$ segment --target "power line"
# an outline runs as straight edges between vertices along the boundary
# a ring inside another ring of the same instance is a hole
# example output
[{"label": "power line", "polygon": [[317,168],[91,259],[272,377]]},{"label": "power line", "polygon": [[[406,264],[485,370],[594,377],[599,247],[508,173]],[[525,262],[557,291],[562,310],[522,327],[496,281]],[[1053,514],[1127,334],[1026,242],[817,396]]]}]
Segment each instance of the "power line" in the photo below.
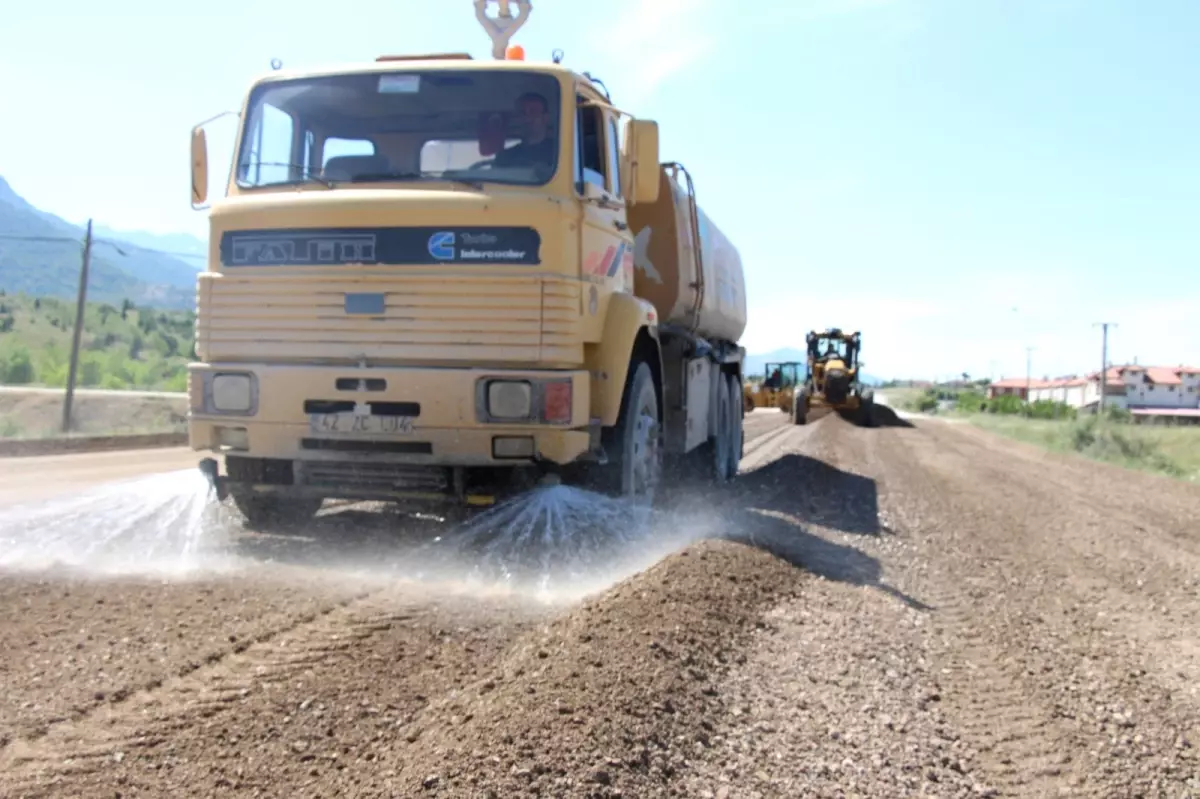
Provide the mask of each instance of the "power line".
[{"label": "power line", "polygon": [[[120,255],[128,257],[130,253],[125,249],[182,258],[206,259],[208,254],[189,252],[164,250],[136,245],[121,241],[98,238],[91,238],[92,244],[105,244],[116,250]],[[23,241],[46,243],[68,243],[77,244],[81,242],[81,238],[62,236],[30,236],[6,234],[0,234],[0,240]]]}]

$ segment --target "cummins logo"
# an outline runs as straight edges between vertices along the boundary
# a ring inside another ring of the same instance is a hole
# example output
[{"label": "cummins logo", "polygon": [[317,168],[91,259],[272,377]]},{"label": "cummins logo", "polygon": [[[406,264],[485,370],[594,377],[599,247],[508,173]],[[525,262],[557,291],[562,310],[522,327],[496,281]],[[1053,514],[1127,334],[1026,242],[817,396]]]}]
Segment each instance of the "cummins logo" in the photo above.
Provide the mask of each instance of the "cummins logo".
[{"label": "cummins logo", "polygon": [[428,241],[427,248],[430,255],[434,258],[440,260],[451,260],[455,258],[455,233],[451,231],[440,231],[431,235]]}]

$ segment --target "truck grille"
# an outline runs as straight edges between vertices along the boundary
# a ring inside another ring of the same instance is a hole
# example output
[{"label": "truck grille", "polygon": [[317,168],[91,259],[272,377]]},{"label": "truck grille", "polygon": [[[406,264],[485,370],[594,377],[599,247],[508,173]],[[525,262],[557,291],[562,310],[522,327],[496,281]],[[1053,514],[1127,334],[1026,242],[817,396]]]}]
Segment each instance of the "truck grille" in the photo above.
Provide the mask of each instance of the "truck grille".
[{"label": "truck grille", "polygon": [[302,475],[303,485],[336,489],[350,487],[381,491],[417,491],[444,492],[449,490],[450,484],[449,470],[444,468],[382,463],[366,463],[311,461],[303,463]]},{"label": "truck grille", "polygon": [[[499,277],[373,273],[352,278],[336,275],[252,275],[203,273],[198,282],[197,354],[206,361],[307,359],[333,361],[365,359],[411,363],[449,361],[579,364],[583,361],[580,282],[560,276],[503,276]],[[347,295],[383,295],[383,313],[379,316],[347,314]]]}]

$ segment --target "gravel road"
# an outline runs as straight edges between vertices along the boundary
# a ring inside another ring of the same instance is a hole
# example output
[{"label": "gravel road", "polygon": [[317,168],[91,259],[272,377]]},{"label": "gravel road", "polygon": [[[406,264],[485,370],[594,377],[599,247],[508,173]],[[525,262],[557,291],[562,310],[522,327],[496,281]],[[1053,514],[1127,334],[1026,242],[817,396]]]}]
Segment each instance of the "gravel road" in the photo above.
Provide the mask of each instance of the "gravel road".
[{"label": "gravel road", "polygon": [[[145,571],[103,578],[77,566],[0,573],[0,796],[786,797],[1198,797],[1200,786],[1200,487],[1045,453],[962,426],[887,417],[879,428],[859,429],[834,416],[797,428],[772,411],[749,416],[742,474],[728,496],[705,491],[655,526],[654,562],[590,575],[595,592],[563,585],[548,594],[443,574],[433,581],[391,567],[437,524],[358,507],[331,508],[306,534],[283,538],[229,536],[236,566],[171,576]],[[82,482],[88,456],[54,461]],[[164,469],[186,456],[159,455]]]}]

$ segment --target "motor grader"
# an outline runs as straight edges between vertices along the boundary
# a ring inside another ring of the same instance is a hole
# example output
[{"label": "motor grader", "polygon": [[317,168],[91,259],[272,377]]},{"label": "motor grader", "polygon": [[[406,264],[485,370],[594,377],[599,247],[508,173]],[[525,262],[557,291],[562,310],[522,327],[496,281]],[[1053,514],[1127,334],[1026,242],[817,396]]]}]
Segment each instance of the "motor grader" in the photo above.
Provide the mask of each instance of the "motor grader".
[{"label": "motor grader", "polygon": [[874,424],[874,390],[861,382],[859,355],[861,351],[861,332],[848,333],[836,328],[829,328],[822,332],[812,331],[806,335],[808,374],[802,385],[798,388],[792,410],[792,419],[795,424],[805,424],[810,412],[816,408],[829,408],[848,420],[867,427]]},{"label": "motor grader", "polygon": [[766,363],[763,380],[746,383],[744,387],[744,405],[747,413],[759,407],[769,408],[774,407],[789,414],[793,414],[793,400],[795,392],[801,381],[799,375],[802,362],[794,362]]}]

